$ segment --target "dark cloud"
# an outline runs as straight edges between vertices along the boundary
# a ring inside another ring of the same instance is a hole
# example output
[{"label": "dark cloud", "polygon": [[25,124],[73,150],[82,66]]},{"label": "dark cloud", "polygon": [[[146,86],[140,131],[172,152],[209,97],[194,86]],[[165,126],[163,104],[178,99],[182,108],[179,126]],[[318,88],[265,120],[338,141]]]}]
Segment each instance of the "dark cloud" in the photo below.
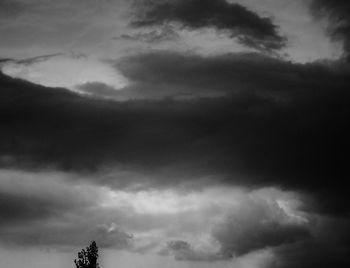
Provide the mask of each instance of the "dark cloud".
[{"label": "dark cloud", "polygon": [[[131,87],[120,91],[129,96],[156,87],[161,97],[167,90],[173,96],[186,90],[196,97],[191,100],[179,101],[169,99],[116,102],[83,98],[62,89],[51,89],[38,86],[1,75],[1,144],[2,166],[24,168],[47,167],[84,172],[98,171],[106,167],[118,167],[135,172],[133,176],[105,176],[101,182],[111,184],[124,184],[142,180],[158,186],[182,184],[192,178],[212,177],[222,182],[253,187],[274,185],[290,189],[297,189],[314,194],[323,204],[306,208],[342,214],[348,211],[342,183],[347,173],[347,164],[340,151],[345,152],[349,149],[347,119],[349,114],[348,67],[331,63],[296,64],[253,54],[233,54],[208,58],[170,53],[154,53],[127,58],[119,66],[124,75],[134,83]],[[213,98],[201,98],[202,90]],[[218,92],[226,97],[215,97]]]},{"label": "dark cloud", "polygon": [[330,0],[313,0],[311,5],[312,11],[314,15],[319,18],[328,18],[330,22],[328,29],[332,37],[336,40],[341,40],[343,43],[345,56],[349,62],[350,58],[350,5],[349,1],[343,0],[334,1]]},{"label": "dark cloud", "polygon": [[[346,164],[341,154],[336,153],[336,147],[346,151],[349,145],[346,135],[345,116],[350,112],[347,108],[349,76],[348,66],[340,63],[319,62],[308,64],[297,64],[254,54],[236,54],[212,57],[205,57],[167,53],[153,53],[129,58],[118,65],[123,74],[136,84],[139,92],[146,94],[160,84],[161,94],[167,93],[174,98],[179,94],[178,88],[189,95],[199,97],[205,94],[213,97],[217,94],[227,95],[227,100],[207,101],[204,109],[213,108],[212,114],[205,117],[208,124],[212,116],[216,118],[216,123],[211,125],[212,133],[201,139],[201,147],[192,148],[192,152],[197,150],[203,152],[196,160],[215,166],[210,159],[220,159],[220,171],[225,170],[224,166],[230,166],[234,170],[244,170],[252,176],[265,176],[269,178],[275,177],[278,185],[300,186],[304,189],[324,194],[338,188],[331,178],[336,177],[343,181]],[[343,192],[332,201],[328,200],[327,205],[314,203],[313,208],[323,209],[335,213],[346,210]],[[201,150],[207,146],[213,149],[210,157],[207,152]],[[223,152],[228,158],[219,157]],[[191,107],[199,107],[198,101]],[[216,104],[221,107],[219,113]],[[265,183],[265,178],[260,180]]]},{"label": "dark cloud", "polygon": [[209,27],[213,27],[221,31],[226,31],[231,37],[235,37],[240,42],[247,46],[266,51],[280,49],[285,46],[285,39],[278,32],[278,27],[272,23],[271,18],[266,17],[262,17],[252,11],[241,5],[236,3],[229,3],[224,0],[193,0],[187,1],[183,0],[169,1],[147,0],[137,1],[135,7],[138,9],[137,14],[137,19],[131,24],[135,27],[144,27],[158,25],[162,25],[173,22],[180,23],[181,26],[191,29],[197,29]]},{"label": "dark cloud", "polygon": [[[152,89],[157,88],[158,94],[173,97],[186,94],[199,97],[238,94],[255,94],[267,98],[273,98],[290,99],[290,95],[307,94],[319,87],[325,88],[333,86],[334,82],[345,89],[347,81],[347,70],[336,70],[343,68],[334,64],[335,71],[332,65],[326,63],[298,64],[254,53],[239,53],[208,57],[204,57],[192,54],[185,54],[165,52],[156,52],[127,57],[117,63],[118,70],[135,84],[139,84],[139,94],[153,96]],[[131,93],[136,89],[130,87]]]}]

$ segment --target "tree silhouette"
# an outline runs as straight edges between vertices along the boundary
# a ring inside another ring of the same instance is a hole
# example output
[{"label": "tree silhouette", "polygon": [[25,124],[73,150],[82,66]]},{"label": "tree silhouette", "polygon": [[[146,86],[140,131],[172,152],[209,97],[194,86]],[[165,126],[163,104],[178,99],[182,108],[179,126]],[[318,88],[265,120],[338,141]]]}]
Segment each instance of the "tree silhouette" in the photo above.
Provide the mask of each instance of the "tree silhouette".
[{"label": "tree silhouette", "polygon": [[97,245],[95,241],[92,241],[90,245],[84,249],[83,249],[79,252],[78,253],[78,259],[75,259],[74,262],[76,266],[76,268],[99,268],[99,265],[97,261],[98,257],[98,249]]}]

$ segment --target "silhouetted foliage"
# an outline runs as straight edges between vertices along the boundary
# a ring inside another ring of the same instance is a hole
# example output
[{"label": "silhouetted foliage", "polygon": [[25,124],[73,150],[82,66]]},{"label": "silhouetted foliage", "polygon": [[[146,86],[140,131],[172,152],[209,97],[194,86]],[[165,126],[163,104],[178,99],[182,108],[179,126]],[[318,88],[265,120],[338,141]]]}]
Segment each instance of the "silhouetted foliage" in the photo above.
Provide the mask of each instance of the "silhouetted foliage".
[{"label": "silhouetted foliage", "polygon": [[74,262],[76,266],[76,268],[99,268],[99,265],[97,261],[98,257],[98,249],[97,245],[95,241],[92,241],[90,245],[84,249],[83,249],[79,252],[78,253],[78,259],[75,259]]}]

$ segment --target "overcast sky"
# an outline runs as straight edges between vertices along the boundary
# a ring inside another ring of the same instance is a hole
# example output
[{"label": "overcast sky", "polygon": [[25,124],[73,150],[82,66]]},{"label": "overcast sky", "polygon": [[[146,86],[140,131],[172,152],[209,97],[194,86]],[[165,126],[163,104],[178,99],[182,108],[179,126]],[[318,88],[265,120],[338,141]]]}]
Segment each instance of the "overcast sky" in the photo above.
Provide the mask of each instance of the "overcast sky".
[{"label": "overcast sky", "polygon": [[73,267],[77,252],[94,239],[100,248],[101,268],[210,268],[296,268],[345,267],[350,264],[349,195],[346,185],[349,175],[347,155],[350,148],[348,122],[350,114],[350,1],[311,0],[94,0],[0,0],[0,266],[8,268],[46,268]]}]

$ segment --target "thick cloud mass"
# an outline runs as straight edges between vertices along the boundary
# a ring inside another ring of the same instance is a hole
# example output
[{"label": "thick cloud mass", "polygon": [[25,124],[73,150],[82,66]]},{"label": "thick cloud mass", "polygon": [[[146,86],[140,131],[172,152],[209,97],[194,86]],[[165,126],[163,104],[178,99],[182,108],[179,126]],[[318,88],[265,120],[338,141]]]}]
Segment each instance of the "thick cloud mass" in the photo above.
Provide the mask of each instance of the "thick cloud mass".
[{"label": "thick cloud mass", "polygon": [[[42,167],[51,166],[65,170],[88,171],[114,166],[146,172],[148,178],[167,177],[155,182],[164,185],[180,183],[190,177],[213,176],[232,184],[255,185],[279,185],[314,193],[323,197],[331,195],[333,198],[321,198],[325,204],[319,207],[337,214],[347,211],[342,194],[344,190],[341,184],[347,171],[347,164],[338,149],[347,150],[349,146],[347,124],[349,94],[347,88],[349,82],[348,67],[335,64],[294,64],[275,59],[250,55],[228,55],[224,57],[203,58],[194,56],[185,57],[170,52],[129,58],[121,64],[122,73],[135,83],[136,92],[154,87],[176,93],[176,88],[187,88],[190,93],[203,89],[215,96],[216,91],[225,94],[225,98],[199,98],[188,101],[162,100],[115,102],[82,98],[61,89],[49,89],[6,77],[1,76],[1,123],[3,127],[1,134],[2,166]],[[124,94],[134,94],[132,89],[125,89]],[[176,176],[183,179],[173,181]]]},{"label": "thick cloud mass", "polygon": [[156,0],[146,1],[137,1],[137,4],[141,7],[138,13],[138,18],[131,24],[136,27],[143,27],[157,25],[163,25],[164,23],[175,22],[179,23],[184,27],[191,29],[199,29],[209,27],[213,27],[219,30],[227,31],[231,37],[237,37],[239,41],[247,46],[263,50],[272,50],[282,48],[285,44],[284,38],[279,35],[277,27],[270,18],[262,17],[243,6],[235,3],[229,3],[224,0],[188,0],[160,1]]},{"label": "thick cloud mass", "polygon": [[156,89],[158,96],[175,97],[201,97],[210,96],[215,97],[225,95],[234,95],[233,100],[256,95],[266,99],[279,99],[283,101],[291,101],[300,95],[306,97],[310,96],[317,90],[322,94],[331,87],[335,86],[336,90],[345,89],[349,81],[348,74],[348,66],[343,66],[332,63],[328,65],[320,63],[298,64],[254,53],[239,53],[205,57],[192,54],[185,54],[166,52],[158,52],[126,57],[117,63],[117,68],[137,86],[130,88],[128,94],[140,95],[151,99]]}]

